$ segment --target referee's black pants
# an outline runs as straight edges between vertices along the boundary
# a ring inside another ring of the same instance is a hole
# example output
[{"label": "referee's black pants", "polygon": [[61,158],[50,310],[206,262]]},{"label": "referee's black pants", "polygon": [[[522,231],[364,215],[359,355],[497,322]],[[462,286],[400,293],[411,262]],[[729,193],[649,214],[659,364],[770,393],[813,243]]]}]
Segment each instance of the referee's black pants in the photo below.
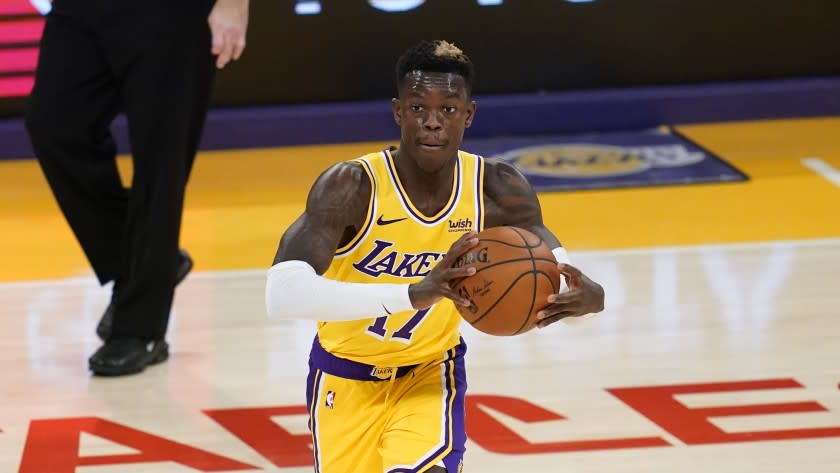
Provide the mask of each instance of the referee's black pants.
[{"label": "referee's black pants", "polygon": [[[214,73],[210,33],[207,20],[212,0],[55,0],[44,29],[34,87],[27,109],[26,124],[36,156],[61,209],[102,285],[114,280],[114,317],[111,337],[137,337],[160,340],[165,334],[174,292],[184,193],[205,119]],[[111,122],[120,111],[126,114],[132,154],[133,174],[127,189],[122,183],[116,164],[116,147],[110,131]]]}]

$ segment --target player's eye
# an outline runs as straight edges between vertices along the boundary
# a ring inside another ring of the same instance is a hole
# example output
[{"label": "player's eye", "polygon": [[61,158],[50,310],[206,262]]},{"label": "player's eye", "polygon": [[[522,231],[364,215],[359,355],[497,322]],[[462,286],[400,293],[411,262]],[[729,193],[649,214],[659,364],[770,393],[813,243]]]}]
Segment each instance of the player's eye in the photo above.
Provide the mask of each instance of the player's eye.
[{"label": "player's eye", "polygon": [[409,109],[413,112],[419,112],[422,110],[422,106],[421,106],[417,104],[411,104],[410,106],[409,104]]},{"label": "player's eye", "polygon": [[456,111],[456,107],[452,106],[444,106],[443,109],[445,113],[453,113]]}]

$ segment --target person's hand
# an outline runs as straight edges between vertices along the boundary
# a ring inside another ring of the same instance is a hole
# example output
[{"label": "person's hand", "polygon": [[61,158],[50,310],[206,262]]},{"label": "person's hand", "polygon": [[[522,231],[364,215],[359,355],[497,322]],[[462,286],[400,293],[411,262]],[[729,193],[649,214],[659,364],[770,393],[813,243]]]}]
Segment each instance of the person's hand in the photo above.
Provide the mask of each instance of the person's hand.
[{"label": "person's hand", "polygon": [[605,294],[603,288],[585,275],[577,268],[569,264],[559,263],[558,265],[561,275],[565,276],[569,291],[548,296],[549,306],[542,310],[537,315],[539,328],[543,328],[567,317],[578,317],[592,313],[603,311]]},{"label": "person's hand", "polygon": [[451,299],[457,304],[467,306],[471,304],[470,300],[457,294],[450,286],[450,281],[475,274],[475,268],[470,266],[454,267],[461,256],[472,248],[477,245],[476,232],[472,231],[461,236],[457,241],[453,243],[449,250],[435,267],[420,281],[409,286],[409,297],[414,308],[418,310],[426,309],[445,297]]},{"label": "person's hand", "polygon": [[216,65],[220,70],[232,60],[239,60],[245,48],[248,17],[249,0],[217,0],[208,18],[208,22],[212,36],[212,54],[217,56]]}]

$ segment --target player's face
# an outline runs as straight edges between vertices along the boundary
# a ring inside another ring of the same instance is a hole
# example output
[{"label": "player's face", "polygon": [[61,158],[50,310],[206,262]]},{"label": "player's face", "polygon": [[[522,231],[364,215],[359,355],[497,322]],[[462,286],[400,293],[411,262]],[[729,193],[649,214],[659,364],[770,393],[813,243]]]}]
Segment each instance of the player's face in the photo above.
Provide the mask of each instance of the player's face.
[{"label": "player's face", "polygon": [[400,152],[411,156],[424,171],[435,172],[452,161],[456,156],[464,135],[464,130],[471,125],[475,110],[475,103],[471,101],[463,77],[457,74],[414,71],[407,74],[399,92],[399,98],[393,100],[392,107],[395,119],[401,130],[401,143]]}]

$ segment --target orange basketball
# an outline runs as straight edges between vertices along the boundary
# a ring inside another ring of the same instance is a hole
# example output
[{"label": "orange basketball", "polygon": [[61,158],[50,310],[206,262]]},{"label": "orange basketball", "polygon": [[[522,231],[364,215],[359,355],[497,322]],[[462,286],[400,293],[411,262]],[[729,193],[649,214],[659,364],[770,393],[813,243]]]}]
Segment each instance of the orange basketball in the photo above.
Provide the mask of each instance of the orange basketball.
[{"label": "orange basketball", "polygon": [[493,227],[478,233],[479,244],[455,263],[458,267],[472,265],[477,269],[475,275],[452,282],[452,288],[472,302],[469,307],[456,305],[463,318],[478,330],[491,335],[506,336],[522,334],[534,328],[537,322],[536,314],[548,305],[547,298],[550,294],[559,292],[560,277],[557,262],[548,245],[541,238],[526,230],[514,227]]}]

